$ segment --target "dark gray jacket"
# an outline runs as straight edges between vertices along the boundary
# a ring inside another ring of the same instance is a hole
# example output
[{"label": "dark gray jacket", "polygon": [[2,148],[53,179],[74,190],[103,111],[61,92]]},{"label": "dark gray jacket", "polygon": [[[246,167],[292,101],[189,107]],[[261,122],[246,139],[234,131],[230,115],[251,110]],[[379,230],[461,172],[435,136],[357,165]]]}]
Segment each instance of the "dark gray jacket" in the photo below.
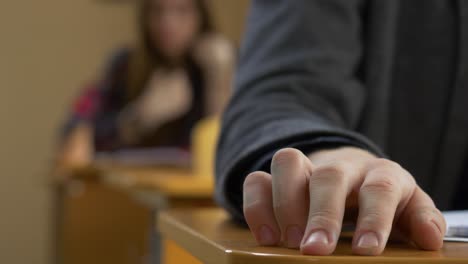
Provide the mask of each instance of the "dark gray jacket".
[{"label": "dark gray jacket", "polygon": [[276,150],[285,147],[295,147],[305,152],[320,148],[347,145],[357,146],[397,161],[410,171],[424,190],[429,193],[441,209],[453,208],[456,199],[468,208],[468,198],[460,181],[468,176],[464,171],[468,137],[468,1],[456,0],[253,0],[237,73],[235,93],[224,115],[221,136],[218,148],[216,172],[217,177],[216,200],[236,217],[242,220],[242,186],[245,176],[253,170],[268,170],[269,161]]}]

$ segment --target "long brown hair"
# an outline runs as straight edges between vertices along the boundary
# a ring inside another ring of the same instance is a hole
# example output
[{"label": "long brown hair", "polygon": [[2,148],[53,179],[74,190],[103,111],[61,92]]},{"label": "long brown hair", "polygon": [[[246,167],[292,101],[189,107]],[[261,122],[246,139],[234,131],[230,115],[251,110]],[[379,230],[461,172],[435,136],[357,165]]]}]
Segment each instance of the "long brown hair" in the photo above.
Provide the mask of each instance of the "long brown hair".
[{"label": "long brown hair", "polygon": [[[151,74],[157,67],[162,67],[164,59],[157,47],[152,44],[148,25],[150,0],[139,0],[138,13],[139,41],[138,45],[131,53],[131,58],[130,56],[127,76],[128,100],[131,100],[138,96],[142,91]],[[207,4],[204,0],[194,0],[196,3],[196,7],[199,13],[200,21],[200,28],[198,34],[200,35],[213,32],[214,28]]]}]

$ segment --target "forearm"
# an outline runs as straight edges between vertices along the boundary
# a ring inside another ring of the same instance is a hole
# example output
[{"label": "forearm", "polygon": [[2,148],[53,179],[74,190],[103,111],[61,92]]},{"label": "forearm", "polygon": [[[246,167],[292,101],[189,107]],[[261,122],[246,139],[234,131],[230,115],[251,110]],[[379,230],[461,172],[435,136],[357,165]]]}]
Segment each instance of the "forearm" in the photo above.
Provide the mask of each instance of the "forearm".
[{"label": "forearm", "polygon": [[94,148],[93,143],[93,128],[88,122],[84,121],[78,121],[75,125],[64,137],[61,142],[59,149],[57,158],[57,162],[59,167],[67,168],[74,167],[80,167],[88,165],[91,161],[93,157]]},{"label": "forearm", "polygon": [[[240,202],[236,196],[242,193],[242,184],[246,175],[251,171],[260,158],[281,148],[295,146],[300,142],[308,141],[311,146],[316,139],[334,137],[344,138],[360,147],[380,154],[379,148],[358,132],[361,114],[365,109],[366,89],[363,83],[356,74],[361,63],[362,48],[361,13],[364,1],[340,1],[334,0],[312,1],[305,0],[291,1],[257,1],[252,2],[251,14],[248,22],[247,31],[241,51],[236,81],[236,90],[224,117],[217,158],[217,199],[234,214],[240,217]],[[303,146],[296,146],[304,151],[309,151]]]}]

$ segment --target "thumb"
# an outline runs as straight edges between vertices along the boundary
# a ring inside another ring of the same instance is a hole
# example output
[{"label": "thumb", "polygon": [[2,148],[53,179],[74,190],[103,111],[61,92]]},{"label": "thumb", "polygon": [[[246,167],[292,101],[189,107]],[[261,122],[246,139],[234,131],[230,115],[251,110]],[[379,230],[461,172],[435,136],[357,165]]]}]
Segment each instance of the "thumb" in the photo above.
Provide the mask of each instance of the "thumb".
[{"label": "thumb", "polygon": [[404,234],[420,248],[426,250],[437,250],[441,248],[443,244],[443,240],[446,230],[446,223],[442,214],[435,206],[431,198],[419,187],[417,187],[413,195],[404,209],[397,224],[400,229],[404,232]]}]

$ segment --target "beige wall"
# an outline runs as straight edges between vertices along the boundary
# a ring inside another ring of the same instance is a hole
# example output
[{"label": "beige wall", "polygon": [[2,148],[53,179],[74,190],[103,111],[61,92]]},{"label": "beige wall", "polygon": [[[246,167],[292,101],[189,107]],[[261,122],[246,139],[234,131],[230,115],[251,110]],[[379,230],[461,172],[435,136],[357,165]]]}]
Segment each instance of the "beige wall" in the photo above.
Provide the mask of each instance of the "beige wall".
[{"label": "beige wall", "polygon": [[217,25],[218,29],[231,39],[237,46],[240,44],[240,41],[244,27],[245,17],[246,17],[250,0],[210,0],[209,2],[211,5],[213,11],[213,17]]},{"label": "beige wall", "polygon": [[95,75],[105,56],[115,47],[116,43],[126,43],[131,37],[132,14],[128,4],[101,4],[105,1],[83,0],[49,0],[31,1],[4,1],[0,10],[0,167],[0,263],[50,263],[50,221],[51,197],[47,182],[47,171],[52,152],[51,148],[58,123],[64,115],[63,110],[79,85]]},{"label": "beige wall", "polygon": [[[57,127],[70,100],[82,84],[95,77],[108,54],[118,45],[127,43],[132,39],[133,25],[133,11],[128,1],[117,1],[113,4],[103,0],[43,0],[15,1],[3,1],[0,10],[0,263],[50,263],[50,222],[52,203],[52,198],[47,181],[47,171],[53,153],[52,148]],[[221,28],[238,43],[247,0],[212,0],[214,7],[222,13],[216,12]]]}]

